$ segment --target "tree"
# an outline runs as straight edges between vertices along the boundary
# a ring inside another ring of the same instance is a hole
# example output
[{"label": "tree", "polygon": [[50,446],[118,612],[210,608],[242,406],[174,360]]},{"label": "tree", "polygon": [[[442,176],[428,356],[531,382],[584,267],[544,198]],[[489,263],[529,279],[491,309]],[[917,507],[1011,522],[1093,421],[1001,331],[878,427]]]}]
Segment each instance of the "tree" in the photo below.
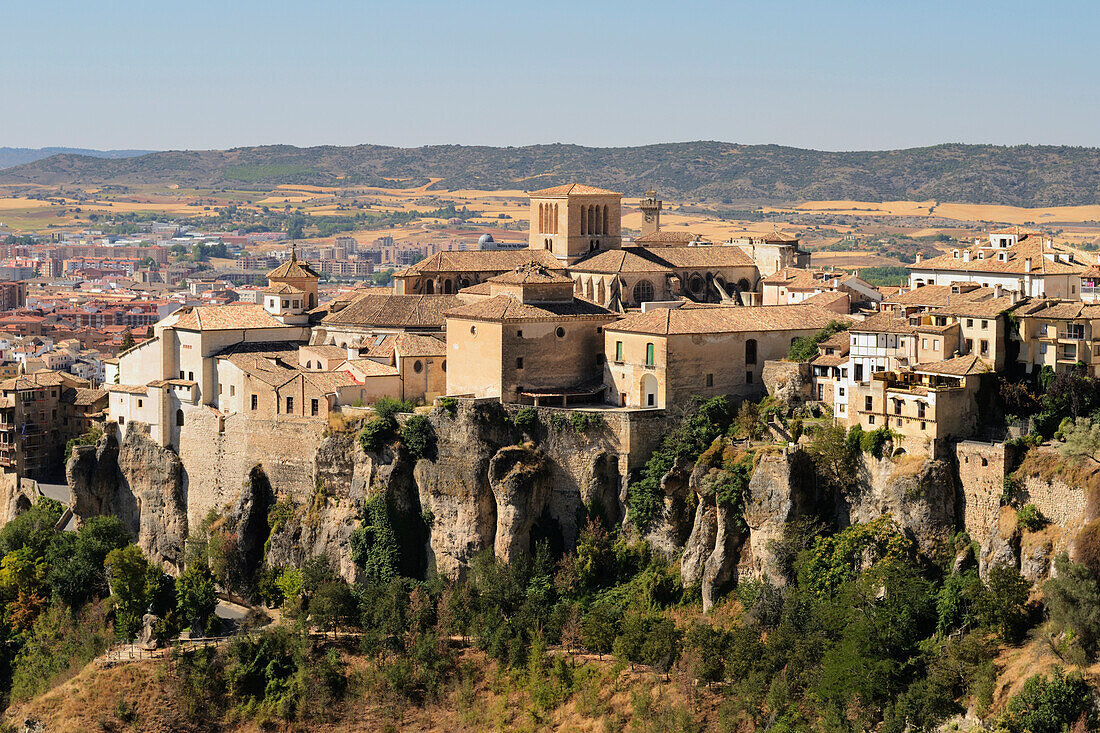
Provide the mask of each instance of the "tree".
[{"label": "tree", "polygon": [[416,459],[433,457],[435,445],[435,434],[429,418],[423,415],[412,415],[400,429],[400,437],[405,444],[411,456]]},{"label": "tree", "polygon": [[1078,417],[1069,428],[1063,431],[1064,444],[1059,449],[1062,457],[1086,457],[1094,462],[1099,462],[1096,456],[1100,449],[1100,422],[1094,422],[1087,418]]},{"label": "tree", "polygon": [[209,567],[202,563],[191,563],[177,580],[177,609],[185,623],[189,624],[192,632],[198,631],[204,633],[211,629],[218,600],[214,577]]},{"label": "tree", "polygon": [[1043,584],[1043,594],[1052,624],[1057,630],[1071,633],[1073,640],[1089,658],[1095,654],[1100,643],[1100,583],[1086,565],[1071,562],[1064,552],[1055,559],[1053,576]]},{"label": "tree", "polygon": [[989,570],[987,585],[989,592],[983,597],[982,612],[983,621],[997,630],[1003,640],[1010,643],[1017,643],[1022,637],[1026,629],[1028,617],[1027,604],[1030,593],[1030,584],[1014,566],[998,565]]},{"label": "tree", "polygon": [[118,517],[96,516],[88,519],[76,533],[61,533],[47,553],[47,560],[50,567],[49,583],[54,595],[75,609],[90,599],[107,595],[109,591],[104,563],[110,552],[127,546],[130,541],[129,534]]},{"label": "tree", "polygon": [[838,423],[833,423],[820,428],[807,448],[807,453],[815,465],[818,474],[826,484],[835,490],[846,493],[855,488],[857,481],[857,455],[854,451],[844,427]]},{"label": "tree", "polygon": [[323,630],[327,629],[333,632],[335,641],[337,628],[342,624],[346,624],[353,614],[355,602],[347,583],[341,580],[333,580],[325,583],[318,588],[311,598],[309,605],[309,614],[314,624]]},{"label": "tree", "polygon": [[591,607],[582,622],[582,632],[585,648],[595,652],[602,658],[603,654],[611,652],[618,636],[619,622],[619,614],[610,603],[597,603]]},{"label": "tree", "polygon": [[1094,730],[1097,723],[1097,708],[1089,686],[1079,673],[1065,674],[1061,668],[1055,668],[1051,676],[1036,675],[1029,678],[1020,692],[1009,700],[998,722],[1000,728],[1011,733],[1061,733],[1083,718],[1086,730]]},{"label": "tree", "polygon": [[120,350],[122,351],[126,351],[135,345],[134,337],[129,327],[123,332]]},{"label": "tree", "polygon": [[155,606],[163,587],[163,571],[149,563],[139,547],[133,544],[111,550],[106,556],[105,565],[113,602],[115,607],[116,629],[123,638],[132,638],[140,627],[143,616],[152,607],[156,611]]},{"label": "tree", "polygon": [[289,239],[294,240],[303,238],[306,219],[302,214],[296,213],[287,219],[286,228],[286,232]]}]

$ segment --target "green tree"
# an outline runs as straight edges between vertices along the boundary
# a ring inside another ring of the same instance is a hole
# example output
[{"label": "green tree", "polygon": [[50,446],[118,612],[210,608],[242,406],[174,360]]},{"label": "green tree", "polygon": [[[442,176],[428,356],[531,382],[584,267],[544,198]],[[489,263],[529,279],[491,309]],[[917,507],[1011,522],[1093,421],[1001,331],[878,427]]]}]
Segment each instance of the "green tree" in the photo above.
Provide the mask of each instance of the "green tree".
[{"label": "green tree", "polygon": [[611,652],[619,634],[620,616],[616,609],[609,603],[595,603],[582,618],[582,634],[584,645],[589,650],[597,653],[600,657]]},{"label": "green tree", "polygon": [[1030,593],[1030,584],[1014,566],[998,565],[989,570],[987,584],[989,592],[984,595],[981,613],[985,624],[996,629],[1003,640],[1010,643],[1018,643],[1026,630],[1028,619],[1027,603]]},{"label": "green tree", "polygon": [[215,619],[215,611],[218,601],[214,576],[208,565],[201,563],[191,563],[179,577],[176,585],[177,609],[182,620],[190,626],[192,632],[205,633],[211,630]]},{"label": "green tree", "polygon": [[1088,657],[1094,656],[1100,643],[1100,587],[1095,574],[1084,565],[1070,561],[1064,552],[1055,558],[1053,575],[1043,586],[1043,594],[1051,622],[1057,631],[1069,632],[1074,643],[1080,647]]},{"label": "green tree", "polygon": [[149,563],[139,547],[133,544],[111,550],[106,556],[105,566],[116,616],[116,629],[122,638],[131,638],[140,628],[143,616],[150,609],[158,612],[156,606],[165,585],[164,572]]},{"label": "green tree", "polygon": [[1084,720],[1086,729],[1094,730],[1098,722],[1096,706],[1091,689],[1079,673],[1065,674],[1061,668],[1055,668],[1051,676],[1036,675],[1029,678],[1021,691],[1010,699],[998,721],[999,727],[1011,733],[1063,733],[1079,720]]}]

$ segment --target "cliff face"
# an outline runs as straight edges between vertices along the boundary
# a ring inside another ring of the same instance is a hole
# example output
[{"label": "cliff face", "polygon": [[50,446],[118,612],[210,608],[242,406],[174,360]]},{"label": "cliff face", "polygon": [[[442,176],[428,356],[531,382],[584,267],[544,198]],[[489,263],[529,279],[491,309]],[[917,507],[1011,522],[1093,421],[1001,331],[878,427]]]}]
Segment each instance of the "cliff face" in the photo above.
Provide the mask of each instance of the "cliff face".
[{"label": "cliff face", "polygon": [[[77,517],[111,513],[121,518],[143,549],[173,573],[181,569],[188,528],[212,508],[224,518],[250,571],[261,564],[299,566],[313,556],[327,555],[346,579],[357,580],[362,572],[353,559],[353,538],[373,497],[384,496],[397,535],[404,574],[423,575],[431,566],[449,578],[461,575],[476,554],[491,549],[502,559],[513,560],[545,540],[556,553],[573,549],[585,515],[598,514],[615,524],[623,521],[627,473],[643,463],[665,424],[651,418],[642,428],[611,412],[605,419],[573,423],[561,411],[539,410],[515,424],[516,409],[494,404],[461,404],[453,411],[437,408],[427,415],[435,438],[429,456],[416,460],[396,439],[377,453],[362,450],[355,428],[327,433],[249,464],[241,456],[220,464],[216,455],[203,466],[200,479],[187,467],[203,462],[193,451],[182,458],[152,442],[140,424],[131,426],[121,446],[110,432],[95,446],[76,446],[66,467]],[[839,528],[889,513],[925,555],[943,557],[955,533],[964,528],[980,547],[981,572],[999,563],[1013,564],[1034,582],[1047,576],[1053,555],[1072,548],[1077,530],[1100,513],[1071,478],[1052,474],[1055,459],[1040,453],[1020,470],[1034,474],[1020,483],[1020,500],[1036,504],[1051,521],[1041,532],[1021,530],[1013,510],[998,506],[1008,464],[1000,446],[962,443],[953,461],[911,456],[883,459],[860,456],[858,485],[836,494],[822,494],[809,457],[800,449],[757,449],[746,485],[730,500],[728,460],[678,461],[661,480],[665,511],[646,536],[654,549],[680,561],[685,585],[699,584],[707,608],[738,579],[785,583],[783,562],[775,549],[789,523],[805,516]],[[30,503],[14,485],[5,494],[9,516]],[[207,483],[217,473],[216,504]],[[273,528],[268,517],[278,503],[281,508]],[[726,442],[721,453],[744,450]]]}]

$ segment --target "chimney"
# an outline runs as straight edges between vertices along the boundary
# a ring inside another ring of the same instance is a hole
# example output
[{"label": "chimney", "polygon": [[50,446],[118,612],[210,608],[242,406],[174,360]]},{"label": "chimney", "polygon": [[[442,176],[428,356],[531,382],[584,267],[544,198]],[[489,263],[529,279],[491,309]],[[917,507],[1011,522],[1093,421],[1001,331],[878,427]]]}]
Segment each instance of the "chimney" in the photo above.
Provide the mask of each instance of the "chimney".
[{"label": "chimney", "polygon": [[915,257],[915,264],[918,264],[922,262],[923,257],[922,253],[918,252]]},{"label": "chimney", "polygon": [[1002,297],[1003,290],[1003,286],[1000,284],[995,284],[994,289],[994,298],[998,298]]},{"label": "chimney", "polygon": [[1032,262],[1031,258],[1027,258],[1024,262],[1024,273],[1031,273]]},{"label": "chimney", "polygon": [[969,262],[971,257],[971,253],[969,249],[963,251],[963,261],[965,262]]}]

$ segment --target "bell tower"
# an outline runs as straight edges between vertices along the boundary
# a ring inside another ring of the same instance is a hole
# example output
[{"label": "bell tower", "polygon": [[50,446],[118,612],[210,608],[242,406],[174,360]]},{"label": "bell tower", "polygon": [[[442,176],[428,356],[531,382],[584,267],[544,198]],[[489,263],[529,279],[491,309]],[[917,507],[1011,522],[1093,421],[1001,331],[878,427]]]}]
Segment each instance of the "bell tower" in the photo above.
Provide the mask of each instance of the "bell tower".
[{"label": "bell tower", "polygon": [[643,215],[643,222],[641,231],[642,235],[649,235],[658,233],[660,229],[660,215],[662,207],[662,201],[656,197],[657,195],[655,190],[648,190],[644,198],[640,200],[639,205]]}]

